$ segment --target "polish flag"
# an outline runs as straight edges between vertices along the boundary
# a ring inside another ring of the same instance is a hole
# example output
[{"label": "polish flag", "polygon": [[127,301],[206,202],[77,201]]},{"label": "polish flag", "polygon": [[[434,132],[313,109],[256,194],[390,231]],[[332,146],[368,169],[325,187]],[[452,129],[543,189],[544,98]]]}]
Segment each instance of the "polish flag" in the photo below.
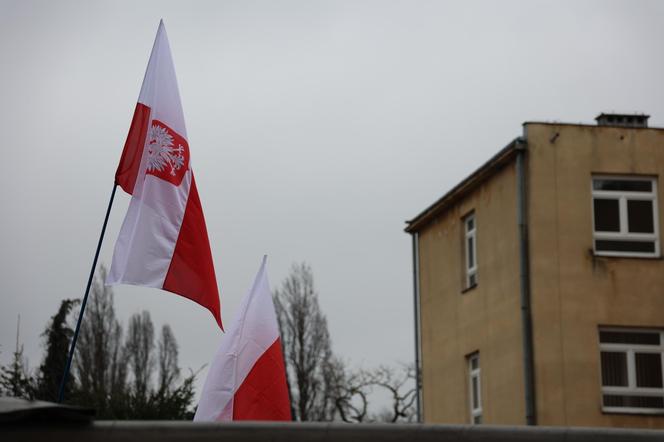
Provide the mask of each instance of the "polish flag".
[{"label": "polish flag", "polygon": [[266,273],[266,257],[264,257],[251,289],[245,297],[233,324],[222,338],[219,348],[211,364],[194,419],[194,421],[221,421],[244,420],[290,421],[291,414],[286,375],[277,320]]},{"label": "polish flag", "polygon": [[222,329],[219,295],[204,217],[190,162],[190,156],[184,119],[173,62],[163,20],[159,26],[129,132],[115,177],[116,184],[133,196],[115,246],[113,258],[106,285],[127,284],[159,288],[189,298],[208,309]]}]

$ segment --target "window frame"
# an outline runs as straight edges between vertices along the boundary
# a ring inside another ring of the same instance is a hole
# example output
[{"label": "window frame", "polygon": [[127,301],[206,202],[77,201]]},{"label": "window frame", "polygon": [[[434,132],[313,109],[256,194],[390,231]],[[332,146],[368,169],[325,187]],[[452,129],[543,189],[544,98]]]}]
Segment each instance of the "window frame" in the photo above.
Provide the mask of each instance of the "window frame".
[{"label": "window frame", "polygon": [[[624,257],[659,258],[660,254],[658,196],[657,188],[658,184],[657,176],[629,176],[593,174],[590,181],[591,191],[591,206],[593,238],[593,251],[595,256]],[[629,233],[628,228],[628,214],[627,201],[652,201],[653,219],[653,233]],[[620,232],[597,231],[595,224],[595,198],[600,199],[618,200],[619,220]],[[638,241],[653,241],[654,247],[654,252],[616,251],[597,250],[597,240]],[[594,180],[639,181],[649,181],[652,188],[651,192],[623,191],[619,190],[594,190]]]},{"label": "window frame", "polygon": [[[462,218],[463,223],[464,255],[464,290],[470,289],[478,285],[478,268],[477,245],[477,219],[473,210]],[[473,266],[469,265],[470,252],[469,243],[470,238],[472,241],[472,248]],[[472,229],[468,228],[469,221],[472,221]],[[474,277],[474,281],[470,280]]]},{"label": "window frame", "polygon": [[[604,406],[604,395],[635,396],[647,396],[664,398],[664,329],[607,327],[598,327],[598,340],[600,360],[599,364],[600,372],[599,380],[601,393],[600,398],[602,411],[608,413],[635,414],[664,414],[664,408],[628,407]],[[662,384],[662,388],[646,387],[637,387],[635,353],[660,354]],[[605,351],[626,353],[627,379],[627,386],[603,386],[601,354]],[[659,345],[647,344],[615,343],[601,343],[600,332],[641,333],[659,334]]]},{"label": "window frame", "polygon": [[[479,350],[467,356],[468,384],[469,388],[468,393],[470,425],[481,425],[483,418],[481,378],[481,370],[479,352]],[[477,407],[474,406],[474,395],[475,393],[473,380],[476,379],[477,389],[476,393],[477,397]],[[477,361],[477,367],[473,369],[473,361]],[[480,422],[475,421],[479,418]]]}]

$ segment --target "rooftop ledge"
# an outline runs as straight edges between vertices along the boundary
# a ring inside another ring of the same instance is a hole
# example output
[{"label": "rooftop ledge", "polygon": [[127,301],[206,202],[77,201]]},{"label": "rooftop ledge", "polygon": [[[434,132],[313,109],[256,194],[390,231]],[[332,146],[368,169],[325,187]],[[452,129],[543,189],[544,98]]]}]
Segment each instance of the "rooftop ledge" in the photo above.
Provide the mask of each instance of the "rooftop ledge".
[{"label": "rooftop ledge", "polygon": [[38,424],[26,422],[0,426],[0,440],[13,441],[46,440],[50,442],[103,441],[139,441],[143,442],[158,441],[240,441],[244,442],[273,441],[358,441],[375,442],[380,440],[395,441],[496,442],[511,440],[524,442],[529,441],[551,442],[555,441],[578,442],[639,442],[664,440],[664,431],[660,430],[594,428],[493,426],[401,424],[298,423],[293,422],[275,423],[259,422],[207,423],[148,421],[95,421],[87,424],[56,425],[51,423]]}]

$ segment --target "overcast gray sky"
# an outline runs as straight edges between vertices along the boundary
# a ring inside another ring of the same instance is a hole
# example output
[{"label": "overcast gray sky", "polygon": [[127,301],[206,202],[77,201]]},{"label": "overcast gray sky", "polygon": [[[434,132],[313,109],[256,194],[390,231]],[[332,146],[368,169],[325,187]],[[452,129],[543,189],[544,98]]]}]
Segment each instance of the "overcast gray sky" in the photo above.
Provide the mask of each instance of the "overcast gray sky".
[{"label": "overcast gray sky", "polygon": [[[272,287],[279,286],[293,262],[307,261],[313,268],[323,310],[327,314],[335,351],[356,367],[413,360],[413,324],[410,238],[402,231],[405,223],[520,133],[523,120],[541,120],[591,123],[600,111],[650,112],[652,126],[664,126],[664,2],[648,1],[222,1],[172,2],[16,1],[0,0],[0,205],[2,212],[0,235],[0,362],[7,363],[14,347],[17,314],[21,314],[21,337],[32,368],[41,363],[41,332],[63,298],[81,297],[117,166],[160,17],[165,21],[176,67],[196,178],[204,209],[221,293],[223,320],[229,324],[265,253]],[[209,311],[183,298],[153,289],[122,286],[115,288],[117,309],[123,321],[142,308],[150,311],[157,326],[170,322],[180,344],[181,366],[197,368],[211,360],[221,335]],[[108,263],[130,197],[118,191],[100,261]]]}]

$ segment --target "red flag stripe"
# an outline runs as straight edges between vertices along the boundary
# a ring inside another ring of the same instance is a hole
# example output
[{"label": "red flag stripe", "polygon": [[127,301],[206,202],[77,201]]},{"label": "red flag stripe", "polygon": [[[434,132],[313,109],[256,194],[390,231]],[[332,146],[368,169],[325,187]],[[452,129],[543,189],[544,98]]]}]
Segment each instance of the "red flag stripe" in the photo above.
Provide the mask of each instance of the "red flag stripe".
[{"label": "red flag stripe", "polygon": [[207,308],[213,315],[219,326],[223,330],[220,313],[220,304],[217,284],[205,221],[199,196],[193,175],[184,216],[169,268],[162,289],[178,294],[194,301]]},{"label": "red flag stripe", "polygon": [[257,360],[251,370],[234,395],[233,404],[233,420],[291,421],[290,404],[286,381],[286,372],[283,359],[280,338],[277,338],[274,342]]},{"label": "red flag stripe", "polygon": [[139,102],[136,107],[118,167],[116,171],[115,180],[127,194],[133,194],[133,192],[141,161],[150,120],[151,108]]}]

